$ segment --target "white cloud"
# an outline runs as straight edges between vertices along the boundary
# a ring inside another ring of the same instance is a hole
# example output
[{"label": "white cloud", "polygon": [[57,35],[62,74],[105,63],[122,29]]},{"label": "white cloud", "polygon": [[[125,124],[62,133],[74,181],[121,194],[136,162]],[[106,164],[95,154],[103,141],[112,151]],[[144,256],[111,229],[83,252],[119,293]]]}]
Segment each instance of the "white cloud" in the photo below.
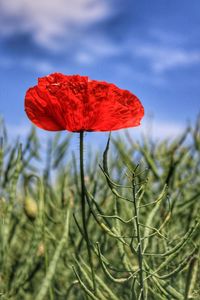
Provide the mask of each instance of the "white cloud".
[{"label": "white cloud", "polygon": [[188,37],[186,36],[184,36],[184,34],[177,31],[176,33],[174,30],[174,32],[167,30],[168,29],[163,30],[157,27],[150,27],[149,29],[149,33],[150,35],[154,40],[167,46],[171,45],[182,46],[186,43],[188,43]]},{"label": "white cloud", "polygon": [[164,139],[165,138],[174,138],[178,136],[183,132],[186,127],[186,124],[174,122],[166,121],[154,121],[150,122],[146,121],[147,122],[144,122],[143,126],[141,126],[140,130],[143,134],[151,136],[154,138]]},{"label": "white cloud", "polygon": [[85,65],[89,65],[93,63],[94,61],[94,57],[91,56],[91,54],[84,50],[80,51],[78,51],[75,55],[75,61],[78,63]]},{"label": "white cloud", "polygon": [[7,35],[15,33],[31,33],[33,40],[39,44],[49,47],[54,47],[58,39],[64,39],[68,36],[72,36],[77,34],[77,32],[81,32],[87,26],[104,19],[111,14],[111,6],[109,2],[105,0],[97,1],[99,0],[36,0],[32,1],[28,0],[9,0],[5,1],[2,1],[0,7],[0,35]]},{"label": "white cloud", "polygon": [[162,75],[161,77],[161,74],[153,74],[153,76],[149,76],[149,73],[139,70],[135,68],[133,63],[128,64],[123,62],[119,62],[118,64],[113,67],[113,71],[115,75],[115,78],[117,78],[121,81],[123,77],[123,79],[124,83],[126,80],[132,80],[133,84],[137,84],[137,82],[145,84],[150,84],[154,86],[162,86],[166,85],[166,78]]},{"label": "white cloud", "polygon": [[45,60],[35,59],[25,59],[19,64],[22,65],[27,69],[31,69],[44,74],[50,73],[54,71],[55,69],[55,67],[49,62]]},{"label": "white cloud", "polygon": [[[163,121],[152,119],[148,116],[146,119],[142,120],[141,125],[137,127],[126,129],[136,136],[138,137],[142,134],[156,138],[164,139],[165,138],[174,138],[180,135],[184,131],[186,127],[186,123],[182,123],[167,121]],[[25,138],[30,131],[31,127],[30,122],[23,120],[17,124],[7,123],[6,126],[8,132],[8,136],[12,139],[17,138],[15,137]],[[45,130],[37,129],[38,134],[43,140],[49,136],[51,136],[54,134]],[[106,138],[108,133],[102,132],[100,133],[94,133],[99,136],[99,140],[102,136],[104,140]],[[119,133],[123,135],[125,130],[121,130],[119,131],[115,131],[112,135]],[[87,133],[88,139],[91,135],[91,141],[93,138],[91,133]]]},{"label": "white cloud", "polygon": [[90,64],[94,62],[98,59],[110,57],[112,58],[117,55],[123,54],[123,48],[120,47],[113,42],[109,39],[104,36],[100,35],[95,35],[88,37],[88,36],[83,39],[81,43],[80,47],[75,54],[75,59],[78,63],[85,64]]},{"label": "white cloud", "polygon": [[[175,122],[158,120],[152,119],[147,117],[146,119],[142,120],[141,125],[137,127],[126,129],[133,138],[137,140],[144,136],[151,139],[152,140],[159,140],[170,139],[170,140],[178,137],[183,133],[186,128],[187,124],[182,122],[183,123]],[[123,129],[122,131],[116,132],[116,136],[119,134],[122,138],[124,135]]]},{"label": "white cloud", "polygon": [[17,60],[7,57],[3,57],[5,58],[3,59],[0,58],[0,67],[2,67],[6,69],[13,68],[15,65],[15,67],[19,67],[19,66],[24,68],[30,70],[30,69],[40,73],[45,74],[53,72],[55,70],[55,66],[47,60],[43,59],[26,58],[22,58]]},{"label": "white cloud", "polygon": [[157,73],[161,73],[166,71],[169,70],[180,67],[184,67],[196,64],[196,63],[200,64],[200,51],[190,50],[186,50],[182,48],[172,47],[168,47],[160,45],[152,44],[148,44],[146,45],[139,45],[135,47],[134,51],[134,55],[136,55],[140,57],[148,59],[150,63],[153,70]]},{"label": "white cloud", "polygon": [[[6,127],[8,135],[8,138],[10,142],[14,141],[17,139],[23,144],[24,144],[28,135],[31,131],[31,123],[28,121],[23,120],[18,123],[12,123],[6,122]],[[49,137],[53,136],[54,133],[39,129],[36,126],[37,134],[37,135],[42,142],[42,145],[45,145],[47,142]]]},{"label": "white cloud", "polygon": [[23,138],[25,138],[27,136],[31,129],[31,124],[29,122],[21,121],[19,123],[13,124],[15,123],[10,123],[6,122],[6,128],[8,133],[8,137],[12,139],[14,139],[18,137]]},{"label": "white cloud", "polygon": [[7,125],[6,123],[6,128],[8,133],[8,137],[13,140],[14,139],[19,138],[17,137],[24,138],[25,138],[30,131],[30,127],[31,128],[29,124],[25,123],[14,124],[8,123]]}]

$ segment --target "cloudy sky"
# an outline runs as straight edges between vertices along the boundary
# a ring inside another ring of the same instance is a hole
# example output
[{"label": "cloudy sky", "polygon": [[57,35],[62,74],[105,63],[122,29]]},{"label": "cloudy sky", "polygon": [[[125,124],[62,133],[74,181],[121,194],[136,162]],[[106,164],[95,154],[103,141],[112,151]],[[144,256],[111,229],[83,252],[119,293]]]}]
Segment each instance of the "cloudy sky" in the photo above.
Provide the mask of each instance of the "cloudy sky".
[{"label": "cloudy sky", "polygon": [[200,0],[151,0],[33,0],[0,0],[0,113],[4,118],[12,134],[26,133],[30,123],[24,112],[24,95],[28,87],[36,84],[37,78],[53,72],[61,72],[67,74],[76,74],[87,75],[94,79],[112,82],[124,89],[130,90],[140,98],[145,108],[145,118],[140,130],[148,130],[148,121],[153,119],[154,125],[154,134],[158,136],[167,135],[173,135],[180,132],[188,120],[194,121],[200,109]]}]

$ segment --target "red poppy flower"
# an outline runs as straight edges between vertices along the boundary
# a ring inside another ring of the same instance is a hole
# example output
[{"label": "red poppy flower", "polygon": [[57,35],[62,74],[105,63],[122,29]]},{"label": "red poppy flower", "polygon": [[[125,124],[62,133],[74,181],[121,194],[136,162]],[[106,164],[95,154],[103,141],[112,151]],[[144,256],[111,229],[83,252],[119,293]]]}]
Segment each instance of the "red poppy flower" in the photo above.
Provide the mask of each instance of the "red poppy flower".
[{"label": "red poppy flower", "polygon": [[144,109],[138,98],[127,90],[123,90],[110,83],[92,80],[85,76],[74,75],[70,76],[59,73],[55,73],[38,79],[38,85],[31,88],[26,92],[25,101],[25,110],[29,118],[34,124],[43,129],[53,131],[67,130],[72,132],[91,131],[109,131],[131,127],[138,126],[144,114]]}]

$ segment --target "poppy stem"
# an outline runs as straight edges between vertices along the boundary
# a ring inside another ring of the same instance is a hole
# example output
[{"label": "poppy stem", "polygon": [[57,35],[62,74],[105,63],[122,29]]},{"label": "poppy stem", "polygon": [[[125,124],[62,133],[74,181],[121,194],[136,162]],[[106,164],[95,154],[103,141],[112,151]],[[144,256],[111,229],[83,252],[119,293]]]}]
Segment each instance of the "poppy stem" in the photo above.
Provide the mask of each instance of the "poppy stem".
[{"label": "poppy stem", "polygon": [[84,157],[83,153],[84,145],[84,132],[80,132],[80,166],[81,186],[81,207],[82,215],[83,231],[84,233],[87,246],[87,247],[89,262],[91,270],[93,284],[93,288],[95,295],[96,293],[96,285],[95,276],[94,267],[92,259],[92,254],[90,246],[90,242],[88,234],[87,226],[86,207],[86,192],[84,174]]}]

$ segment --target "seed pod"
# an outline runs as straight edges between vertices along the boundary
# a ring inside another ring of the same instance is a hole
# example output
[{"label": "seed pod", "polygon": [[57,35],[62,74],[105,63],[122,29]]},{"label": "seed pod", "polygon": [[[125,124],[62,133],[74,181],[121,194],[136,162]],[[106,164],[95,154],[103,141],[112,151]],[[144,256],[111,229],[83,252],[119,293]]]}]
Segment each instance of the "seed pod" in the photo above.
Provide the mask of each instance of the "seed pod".
[{"label": "seed pod", "polygon": [[4,197],[0,197],[0,218],[4,218],[5,217],[6,205],[6,199]]},{"label": "seed pod", "polygon": [[26,197],[26,198],[24,202],[24,210],[26,215],[30,220],[34,220],[36,218],[38,211],[38,207],[36,202],[33,198],[29,197]]},{"label": "seed pod", "polygon": [[45,247],[43,242],[42,242],[38,245],[37,254],[39,256],[44,256],[45,251]]}]

